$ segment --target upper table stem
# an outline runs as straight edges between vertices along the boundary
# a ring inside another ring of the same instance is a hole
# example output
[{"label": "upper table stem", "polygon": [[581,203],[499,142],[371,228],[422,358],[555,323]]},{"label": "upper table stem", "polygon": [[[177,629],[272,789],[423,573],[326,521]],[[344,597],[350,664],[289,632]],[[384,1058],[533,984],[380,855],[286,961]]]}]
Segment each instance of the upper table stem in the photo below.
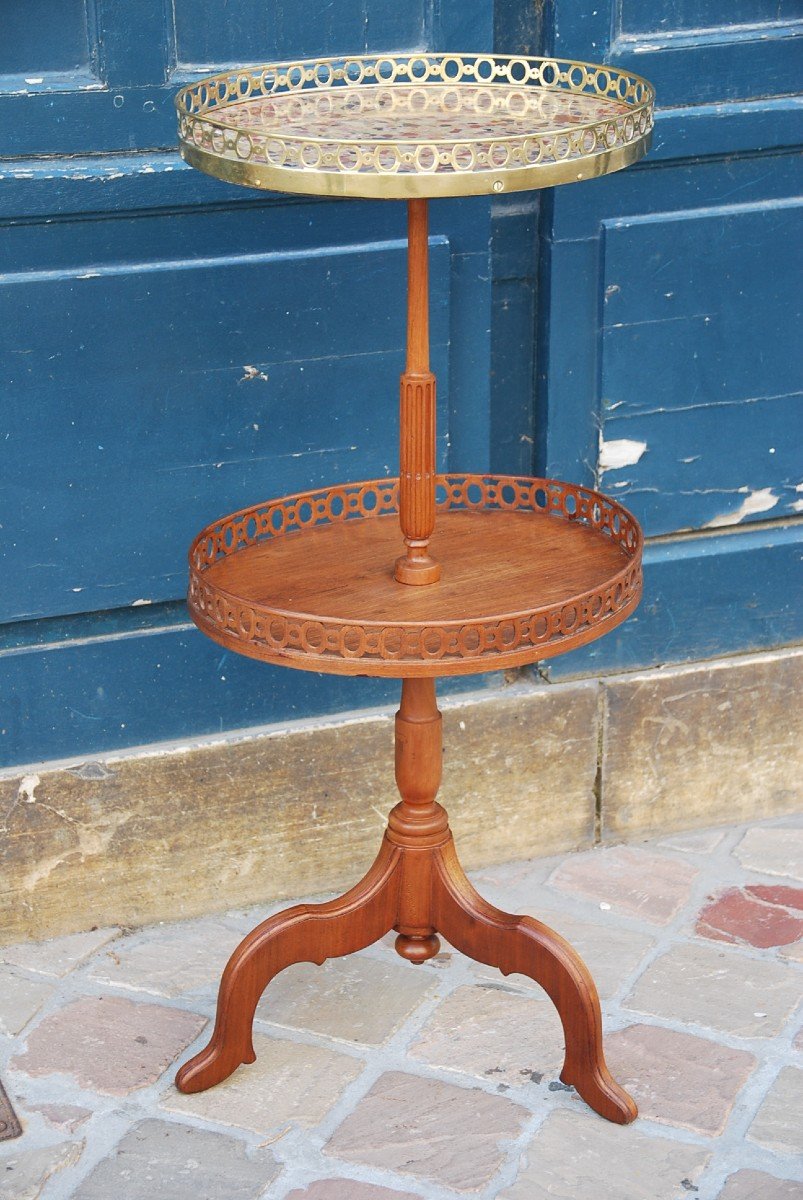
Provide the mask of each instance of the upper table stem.
[{"label": "upper table stem", "polygon": [[395,563],[395,577],[398,582],[411,585],[428,585],[440,579],[440,565],[429,553],[428,547],[435,523],[436,383],[429,366],[428,221],[428,203],[426,199],[410,199],[408,204],[408,264],[406,369],[401,377],[400,400],[400,460],[399,515],[406,551]]}]

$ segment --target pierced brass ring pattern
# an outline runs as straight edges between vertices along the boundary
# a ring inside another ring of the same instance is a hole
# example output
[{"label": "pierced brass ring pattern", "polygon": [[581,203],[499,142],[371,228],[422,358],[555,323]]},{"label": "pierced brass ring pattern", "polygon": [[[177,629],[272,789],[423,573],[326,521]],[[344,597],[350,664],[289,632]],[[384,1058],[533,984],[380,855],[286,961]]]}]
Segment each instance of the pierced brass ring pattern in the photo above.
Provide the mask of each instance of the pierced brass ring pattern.
[{"label": "pierced brass ring pattern", "polygon": [[328,524],[398,513],[398,479],[384,479],[344,485],[280,498],[235,513],[202,530],[190,548],[189,608],[194,621],[207,635],[239,652],[312,670],[352,673],[346,664],[358,660],[366,674],[402,675],[418,673],[415,665],[435,664],[446,674],[499,669],[549,656],[594,637],[620,623],[636,605],[642,588],[641,562],[643,539],[640,527],[630,513],[611,498],[575,484],[542,478],[472,475],[451,475],[437,477],[436,509],[530,511],[561,520],[580,523],[617,542],[627,562],[605,585],[549,606],[477,620],[395,624],[316,617],[243,602],[207,581],[205,574],[213,564],[254,544]]},{"label": "pierced brass ring pattern", "polygon": [[219,73],[186,86],[176,95],[181,153],[190,164],[230,182],[291,192],[395,198],[486,193],[546,186],[604,174],[638,160],[648,149],[653,123],[654,90],[642,77],[618,69],[568,60],[480,54],[433,54],[419,53],[285,62]]}]

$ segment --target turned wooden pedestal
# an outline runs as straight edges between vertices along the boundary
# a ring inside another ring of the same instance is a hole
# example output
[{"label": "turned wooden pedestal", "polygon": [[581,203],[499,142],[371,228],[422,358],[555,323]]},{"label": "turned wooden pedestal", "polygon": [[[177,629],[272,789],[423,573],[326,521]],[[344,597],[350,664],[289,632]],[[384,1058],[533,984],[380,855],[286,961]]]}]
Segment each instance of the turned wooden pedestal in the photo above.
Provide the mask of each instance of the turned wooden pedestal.
[{"label": "turned wooden pedestal", "polygon": [[436,677],[513,668],[573,649],[613,629],[633,611],[641,594],[642,531],[624,507],[592,489],[552,479],[484,474],[436,474],[436,382],[429,365],[427,196],[490,193],[571,181],[621,168],[645,153],[652,121],[652,91],[644,81],[611,68],[503,57],[418,54],[277,65],[192,83],[178,96],[182,155],[195,166],[232,182],[299,192],[405,198],[408,210],[407,358],[399,392],[399,478],[344,484],[274,499],[230,515],[204,529],[191,546],[189,606],[194,621],[207,635],[236,653],[297,669],[401,678],[403,695],[396,719],[396,779],[402,800],[393,810],[375,863],[362,881],[336,901],[292,907],[262,923],[237,947],[222,976],[213,1039],[177,1073],[177,1086],[187,1093],[211,1087],[254,1058],[251,1026],[259,999],[272,978],[287,965],[355,953],[395,930],[397,953],[417,965],[437,954],[440,936],[478,962],[529,976],[544,988],[561,1016],[566,1046],[562,1076],[602,1117],[623,1124],[635,1119],[636,1105],[605,1068],[598,994],[587,968],[566,941],[533,918],[502,913],[479,897],[460,867],[445,810],[435,801],[441,779],[442,733],[435,692]]},{"label": "turned wooden pedestal", "polygon": [[445,809],[435,801],[441,778],[442,732],[433,679],[404,679],[396,727],[396,780],[403,800],[392,810],[376,861],[362,881],[338,899],[319,905],[297,905],[264,921],[245,938],[230,959],[221,981],[215,1029],[209,1046],[178,1071],[177,1086],[184,1092],[202,1091],[228,1077],[240,1064],[255,1061],[251,1026],[259,999],[273,977],[290,964],[306,961],[317,963],[361,950],[394,930],[398,954],[417,965],[438,954],[440,932],[454,948],[475,960],[500,969],[503,974],[521,973],[540,983],[554,1003],[563,1025],[566,1049],[561,1081],[572,1085],[591,1107],[611,1121],[628,1124],[638,1113],[632,1098],[612,1078],[604,1061],[599,1000],[592,976],[567,941],[532,917],[511,915],[494,908],[477,893],[460,867]]}]

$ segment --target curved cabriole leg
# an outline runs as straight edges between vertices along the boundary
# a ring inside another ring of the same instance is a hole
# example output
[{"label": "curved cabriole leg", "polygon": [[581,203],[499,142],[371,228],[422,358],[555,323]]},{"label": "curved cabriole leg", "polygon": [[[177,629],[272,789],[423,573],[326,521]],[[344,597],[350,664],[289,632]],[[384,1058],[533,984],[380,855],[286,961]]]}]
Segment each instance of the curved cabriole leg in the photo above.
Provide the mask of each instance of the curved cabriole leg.
[{"label": "curved cabriole leg", "polygon": [[216,1022],[210,1044],[182,1067],[176,1077],[176,1086],[184,1093],[200,1092],[224,1080],[241,1064],[255,1061],[252,1037],[252,1025],[257,1004],[265,988],[274,976],[291,964],[308,961],[321,965],[327,958],[343,956],[363,949],[389,933],[397,918],[399,876],[396,870],[400,850],[384,840],[378,857],[364,879],[338,899],[318,905],[298,905],[277,914],[260,924],[243,940],[231,956],[222,977],[218,996]]},{"label": "curved cabriole leg", "polygon": [[499,968],[503,974],[521,973],[535,980],[550,996],[562,1021],[566,1049],[561,1081],[571,1085],[593,1110],[614,1123],[629,1124],[638,1114],[633,1098],[611,1077],[603,1055],[601,1017],[597,991],[589,971],[572,947],[559,935],[531,917],[505,914],[485,901],[467,880],[451,842],[438,853],[434,886],[434,926],[458,950],[477,961]]}]

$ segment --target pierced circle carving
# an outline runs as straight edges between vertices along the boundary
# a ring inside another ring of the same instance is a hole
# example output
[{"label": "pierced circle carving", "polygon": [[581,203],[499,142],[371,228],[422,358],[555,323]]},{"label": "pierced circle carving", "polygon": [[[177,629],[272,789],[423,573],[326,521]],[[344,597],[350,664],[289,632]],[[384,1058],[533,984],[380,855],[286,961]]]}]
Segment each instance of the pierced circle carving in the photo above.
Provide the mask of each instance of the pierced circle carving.
[{"label": "pierced circle carving", "polygon": [[[236,652],[311,670],[339,673],[396,676],[496,670],[553,655],[596,638],[619,623],[635,608],[641,593],[642,532],[632,515],[613,499],[578,485],[549,479],[479,475],[450,475],[437,477],[436,511],[535,513],[566,524],[580,524],[615,543],[622,553],[623,567],[598,587],[525,612],[492,614],[482,619],[392,623],[291,613],[240,599],[227,590],[225,572],[218,583],[210,580],[210,568],[260,544],[319,527],[399,515],[399,488],[397,479],[381,479],[291,495],[233,513],[200,532],[190,550],[189,608],[194,621],[204,632]],[[262,570],[269,570],[269,559],[262,559]]]},{"label": "pierced circle carving", "polygon": [[631,72],[574,61],[492,55],[415,53],[278,63],[215,75],[185,86],[176,97],[181,153],[195,166],[231,182],[295,192],[395,197],[471,194],[547,186],[616,170],[640,158],[646,151],[653,122],[654,91],[649,83]]}]

